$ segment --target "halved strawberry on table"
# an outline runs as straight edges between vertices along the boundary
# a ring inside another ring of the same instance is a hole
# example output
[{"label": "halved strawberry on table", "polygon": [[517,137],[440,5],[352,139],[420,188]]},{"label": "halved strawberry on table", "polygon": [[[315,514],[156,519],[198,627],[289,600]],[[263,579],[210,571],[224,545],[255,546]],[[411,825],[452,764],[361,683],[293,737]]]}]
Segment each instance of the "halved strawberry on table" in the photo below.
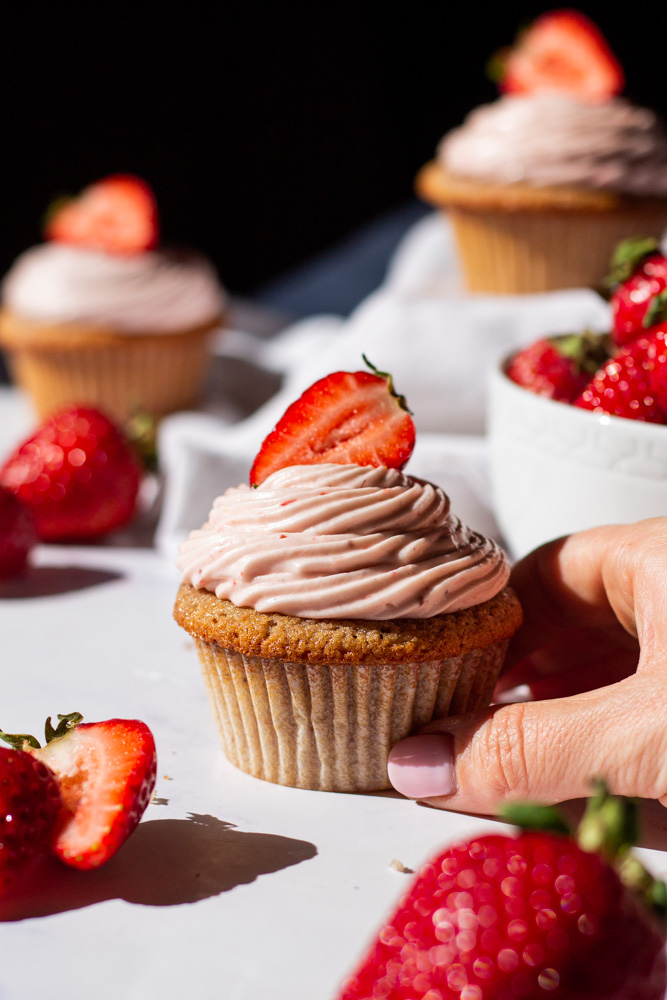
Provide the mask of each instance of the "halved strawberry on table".
[{"label": "halved strawberry on table", "polygon": [[154,247],[158,241],[158,215],[155,197],[149,185],[138,177],[128,174],[111,175],[87,187],[76,197],[59,199],[48,209],[44,232],[47,239],[89,249],[124,255],[136,254]]},{"label": "halved strawberry on table", "polygon": [[316,382],[291,405],[263,443],[251,469],[250,484],[256,487],[275,471],[286,466],[329,463],[380,466],[401,469],[409,459],[415,445],[415,428],[404,397],[395,392],[391,375],[376,370],[367,360],[372,372],[335,372]]},{"label": "halved strawberry on table", "polygon": [[148,725],[138,720],[114,719],[96,723],[82,723],[80,713],[58,716],[58,726],[54,728],[49,717],[46,724],[44,747],[32,736],[0,734],[0,738],[25,752],[55,775],[63,802],[50,850],[66,864],[82,871],[99,867],[111,858],[135,829],[149,802],[155,784],[157,761],[154,739]]},{"label": "halved strawberry on table", "polygon": [[516,94],[530,94],[546,92],[559,93],[594,102],[609,100],[623,89],[624,75],[620,65],[599,29],[587,16],[575,10],[557,10],[544,14],[520,34],[514,48],[496,56],[495,64],[500,66],[500,84],[502,92]]}]

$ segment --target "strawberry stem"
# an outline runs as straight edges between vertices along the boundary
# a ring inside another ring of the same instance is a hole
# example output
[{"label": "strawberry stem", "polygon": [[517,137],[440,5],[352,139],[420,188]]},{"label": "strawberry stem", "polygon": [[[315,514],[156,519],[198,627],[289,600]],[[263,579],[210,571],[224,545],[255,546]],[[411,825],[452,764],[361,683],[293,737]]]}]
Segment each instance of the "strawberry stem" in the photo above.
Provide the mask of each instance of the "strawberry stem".
[{"label": "strawberry stem", "polygon": [[369,369],[377,376],[386,380],[390,394],[395,398],[400,407],[411,415],[413,415],[407,404],[405,396],[397,393],[394,387],[392,375],[387,372],[381,371],[374,365],[370,361],[365,354],[362,353],[362,359]]},{"label": "strawberry stem", "polygon": [[667,319],[667,287],[654,296],[651,300],[648,308],[642,320],[642,326],[646,329],[656,324],[661,323]]},{"label": "strawberry stem", "polygon": [[524,830],[534,830],[559,834],[570,836],[572,832],[570,828],[559,811],[554,806],[543,806],[517,802],[507,804],[500,809],[500,817]]},{"label": "strawberry stem", "polygon": [[[45,725],[45,745],[61,737],[65,736],[68,732],[77,727],[84,717],[78,711],[64,715],[58,714],[59,725],[54,728],[51,721],[51,717],[47,718]],[[35,749],[40,749],[41,745],[35,737],[29,734],[10,734],[0,731],[0,739],[15,749],[20,750],[26,745]]]}]

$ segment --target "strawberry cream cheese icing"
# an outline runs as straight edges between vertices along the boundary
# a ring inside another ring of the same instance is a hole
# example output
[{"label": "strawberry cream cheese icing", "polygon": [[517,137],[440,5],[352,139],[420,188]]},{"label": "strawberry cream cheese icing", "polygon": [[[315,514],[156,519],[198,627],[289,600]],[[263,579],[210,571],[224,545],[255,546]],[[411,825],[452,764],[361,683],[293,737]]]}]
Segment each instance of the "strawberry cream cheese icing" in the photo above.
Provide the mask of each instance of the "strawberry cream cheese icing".
[{"label": "strawberry cream cheese icing", "polygon": [[494,597],[507,584],[509,568],[501,548],[465,526],[451,513],[448,497],[440,488],[392,469],[326,464],[286,467],[272,474],[254,490],[242,484],[216,499],[206,524],[183,543],[178,563],[184,582],[241,606],[265,613],[276,612],[303,618],[353,618],[375,620],[398,618],[426,618],[474,606]]},{"label": "strawberry cream cheese icing", "polygon": [[11,312],[31,320],[50,324],[81,323],[110,328],[123,333],[169,333],[202,327],[215,322],[222,314],[225,298],[213,268],[206,260],[196,254],[149,251],[129,256],[118,255],[52,242],[32,247],[19,257],[5,278],[2,287],[3,305]]},{"label": "strawberry cream cheese icing", "polygon": [[526,96],[505,96],[472,112],[461,126],[445,136],[438,149],[438,159],[445,168],[455,174],[488,183],[504,184],[522,182],[538,186],[565,185],[604,190],[638,196],[667,196],[667,136],[655,113],[619,98],[600,103],[591,103],[562,94],[540,93]]}]

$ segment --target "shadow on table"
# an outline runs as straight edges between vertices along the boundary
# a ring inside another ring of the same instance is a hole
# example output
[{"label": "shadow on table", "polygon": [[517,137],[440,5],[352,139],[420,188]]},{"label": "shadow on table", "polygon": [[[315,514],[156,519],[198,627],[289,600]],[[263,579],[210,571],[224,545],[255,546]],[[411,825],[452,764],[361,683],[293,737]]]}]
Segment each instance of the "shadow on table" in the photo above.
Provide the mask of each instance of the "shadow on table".
[{"label": "shadow on table", "polygon": [[238,831],[230,824],[209,815],[190,815],[188,819],[165,819],[141,823],[131,838],[108,864],[96,871],[82,872],[67,867],[54,859],[47,859],[25,877],[15,891],[0,901],[0,921],[11,921],[50,915],[117,898],[141,905],[166,906],[197,902],[252,882],[262,875],[272,873],[313,858],[317,853],[315,846],[308,842],[271,834]]},{"label": "shadow on table", "polygon": [[89,588],[121,578],[122,574],[116,572],[76,566],[42,566],[40,567],[29,567],[25,575],[15,579],[0,581],[0,599],[27,599],[59,595]]}]

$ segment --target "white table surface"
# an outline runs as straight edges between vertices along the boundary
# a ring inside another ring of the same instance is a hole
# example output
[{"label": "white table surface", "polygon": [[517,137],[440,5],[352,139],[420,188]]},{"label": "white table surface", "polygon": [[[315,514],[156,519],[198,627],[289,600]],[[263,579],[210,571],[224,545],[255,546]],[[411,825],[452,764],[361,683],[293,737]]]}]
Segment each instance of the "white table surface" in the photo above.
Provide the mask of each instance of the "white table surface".
[{"label": "white table surface", "polygon": [[[96,1000],[173,1000],[194,994],[202,1000],[329,1000],[410,878],[389,866],[394,858],[413,869],[450,840],[499,825],[489,820],[424,808],[393,794],[359,795],[320,793],[273,786],[242,774],[224,759],[206,701],[193,644],[170,616],[177,584],[176,570],[152,549],[108,545],[90,548],[43,546],[36,550],[33,567],[24,581],[2,585],[0,595],[3,695],[0,701],[0,729],[41,733],[45,716],[78,710],[90,721],[118,716],[142,718],[154,731],[159,757],[156,795],[135,834],[107,866],[94,874],[75,872],[54,861],[45,862],[0,909],[0,1000],[24,1000],[43,995],[64,1000],[84,990]],[[667,874],[667,813],[656,804],[645,805],[642,858],[655,874]],[[22,434],[32,418],[14,392],[0,391],[0,451]]]}]

